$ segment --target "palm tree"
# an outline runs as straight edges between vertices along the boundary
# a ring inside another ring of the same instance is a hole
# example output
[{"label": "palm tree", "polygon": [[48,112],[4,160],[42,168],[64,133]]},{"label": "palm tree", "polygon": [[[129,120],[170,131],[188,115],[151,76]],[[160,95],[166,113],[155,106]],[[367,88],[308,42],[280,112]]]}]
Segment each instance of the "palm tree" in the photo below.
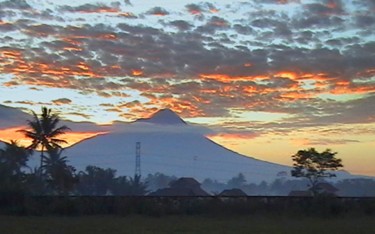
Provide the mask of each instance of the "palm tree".
[{"label": "palm tree", "polygon": [[0,149],[0,194],[3,192],[21,191],[25,191],[25,178],[26,174],[22,170],[27,167],[27,163],[30,153],[30,151],[21,146],[20,147],[16,141],[11,141],[11,143],[6,143],[5,149]]},{"label": "palm tree", "polygon": [[21,174],[22,172],[22,168],[27,167],[27,164],[28,158],[31,153],[31,151],[19,145],[17,141],[12,140],[10,143],[6,143],[5,149],[0,149],[0,163],[2,163],[6,164],[8,170],[9,170],[14,174]]},{"label": "palm tree", "polygon": [[67,165],[67,157],[62,155],[62,148],[49,148],[47,152],[49,154],[43,157],[43,161],[44,163],[43,167],[45,170],[45,175],[47,182],[48,187],[52,189],[52,191],[60,195],[64,194],[68,194],[68,192],[72,190],[77,181],[75,174],[75,168],[71,166]]},{"label": "palm tree", "polygon": [[43,165],[44,151],[53,148],[62,148],[61,145],[63,143],[67,143],[66,141],[58,138],[62,134],[71,129],[64,125],[59,127],[58,126],[60,119],[58,114],[52,113],[52,110],[42,106],[42,113],[39,117],[35,112],[32,111],[33,116],[33,120],[28,120],[28,125],[30,128],[30,130],[20,130],[26,137],[31,139],[32,143],[26,148],[31,149],[36,149],[41,146],[41,151],[40,168],[42,169]]}]

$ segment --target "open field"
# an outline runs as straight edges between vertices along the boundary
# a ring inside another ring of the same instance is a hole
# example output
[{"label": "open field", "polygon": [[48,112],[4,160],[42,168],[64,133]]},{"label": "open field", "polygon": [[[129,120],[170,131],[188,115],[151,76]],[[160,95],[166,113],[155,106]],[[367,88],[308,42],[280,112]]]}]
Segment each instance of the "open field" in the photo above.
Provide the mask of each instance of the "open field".
[{"label": "open field", "polygon": [[264,233],[291,234],[317,234],[343,234],[347,233],[366,234],[371,234],[375,233],[375,218],[370,216],[317,218],[307,217],[292,218],[284,216],[266,215],[226,216],[222,215],[218,216],[196,215],[198,216],[176,215],[172,216],[154,217],[134,215],[124,217],[116,216],[78,216],[74,217],[62,216],[0,216],[0,227],[1,233],[16,234],[47,234],[51,233],[58,234],[81,234],[88,233],[92,234],[107,233],[157,234],[160,233],[198,233],[207,234],[234,233],[238,234],[245,233],[253,233],[260,234]]}]

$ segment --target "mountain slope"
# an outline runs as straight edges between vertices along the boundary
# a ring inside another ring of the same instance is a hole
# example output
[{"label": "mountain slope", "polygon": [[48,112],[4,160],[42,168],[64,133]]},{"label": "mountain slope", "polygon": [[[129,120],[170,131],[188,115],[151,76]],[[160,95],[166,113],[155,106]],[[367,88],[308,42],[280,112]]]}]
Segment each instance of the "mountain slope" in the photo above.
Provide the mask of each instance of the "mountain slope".
[{"label": "mountain slope", "polygon": [[23,112],[18,109],[11,107],[5,106],[0,104],[0,129],[3,128],[9,128],[27,124],[26,123],[26,120],[31,118],[33,117],[29,114]]},{"label": "mountain slope", "polygon": [[150,118],[146,118],[137,120],[136,122],[145,122],[149,123],[165,125],[164,124],[170,125],[181,124],[186,124],[186,122],[179,117],[176,113],[169,109],[162,109],[153,114]]},{"label": "mountain slope", "polygon": [[220,146],[204,137],[197,134],[191,133],[151,132],[149,133],[127,133],[102,135],[86,141],[67,149],[66,153],[71,163],[81,170],[88,165],[94,165],[116,169],[119,175],[133,175],[135,168],[135,148],[136,142],[141,142],[141,170],[144,175],[150,173],[161,172],[168,175],[185,176],[191,176],[201,180],[207,178],[216,179],[220,181],[226,181],[241,172],[251,181],[274,180],[278,172],[288,170],[288,167],[266,162],[243,156]]},{"label": "mountain slope", "polygon": [[[242,172],[249,182],[273,181],[280,174],[289,175],[290,167],[263,161],[242,155],[228,149],[210,140],[204,136],[205,129],[187,124],[176,114],[170,110],[166,109],[158,112],[146,119],[141,119],[131,123],[118,123],[114,125],[110,133],[99,135],[76,144],[65,150],[65,154],[68,158],[70,164],[78,170],[83,170],[89,165],[116,169],[118,175],[124,175],[133,176],[135,171],[135,153],[136,141],[141,143],[141,171],[144,176],[150,173],[160,172],[169,175],[174,175],[178,177],[193,177],[201,181],[207,177],[218,181],[225,182]],[[29,163],[32,168],[39,165],[39,154],[35,153]],[[351,174],[340,172],[340,178],[347,178]]]},{"label": "mountain slope", "polygon": [[290,171],[289,167],[259,160],[241,155],[213,142],[205,137],[202,133],[183,121],[180,117],[170,110],[166,109],[155,113],[151,118],[139,120],[129,124],[120,131],[98,136],[80,143],[66,150],[66,154],[71,164],[75,166],[78,170],[83,170],[88,165],[94,165],[107,168],[112,168],[117,170],[118,175],[133,175],[135,170],[135,148],[136,142],[140,142],[141,146],[141,170],[143,175],[150,173],[160,172],[169,175],[174,175],[179,177],[186,176],[196,177],[199,181],[208,178],[215,179],[219,181],[226,181],[239,173],[243,173],[249,181],[255,182],[259,182],[263,180],[269,181],[274,180],[279,172],[284,171]]}]

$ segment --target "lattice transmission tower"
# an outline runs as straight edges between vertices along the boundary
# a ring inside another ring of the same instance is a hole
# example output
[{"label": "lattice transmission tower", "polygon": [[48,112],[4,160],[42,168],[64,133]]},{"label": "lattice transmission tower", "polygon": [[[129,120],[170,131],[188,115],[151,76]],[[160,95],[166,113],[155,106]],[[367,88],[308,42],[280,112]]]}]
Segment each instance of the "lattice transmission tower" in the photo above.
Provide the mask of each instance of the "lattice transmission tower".
[{"label": "lattice transmission tower", "polygon": [[141,144],[140,142],[136,142],[135,159],[135,176],[141,176]]}]

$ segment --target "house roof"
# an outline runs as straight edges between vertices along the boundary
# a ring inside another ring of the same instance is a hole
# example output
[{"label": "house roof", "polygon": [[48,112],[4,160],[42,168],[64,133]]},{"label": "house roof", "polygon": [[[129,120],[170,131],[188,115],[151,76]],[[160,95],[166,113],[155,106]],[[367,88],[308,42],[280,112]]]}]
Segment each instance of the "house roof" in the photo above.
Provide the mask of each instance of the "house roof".
[{"label": "house roof", "polygon": [[193,178],[187,177],[182,177],[177,180],[170,183],[170,187],[161,189],[158,190],[149,194],[149,196],[210,196],[210,194],[205,191],[200,187],[200,183]]},{"label": "house roof", "polygon": [[183,177],[176,180],[177,181],[173,181],[170,183],[170,187],[173,188],[189,188],[200,187],[200,183],[193,178],[189,177]]},{"label": "house roof", "polygon": [[160,189],[156,191],[149,194],[149,196],[211,196],[207,192],[200,188],[163,188],[165,189]]},{"label": "house roof", "polygon": [[222,191],[219,195],[220,196],[247,196],[247,195],[243,190],[236,188],[232,188],[234,189],[227,189]]}]

